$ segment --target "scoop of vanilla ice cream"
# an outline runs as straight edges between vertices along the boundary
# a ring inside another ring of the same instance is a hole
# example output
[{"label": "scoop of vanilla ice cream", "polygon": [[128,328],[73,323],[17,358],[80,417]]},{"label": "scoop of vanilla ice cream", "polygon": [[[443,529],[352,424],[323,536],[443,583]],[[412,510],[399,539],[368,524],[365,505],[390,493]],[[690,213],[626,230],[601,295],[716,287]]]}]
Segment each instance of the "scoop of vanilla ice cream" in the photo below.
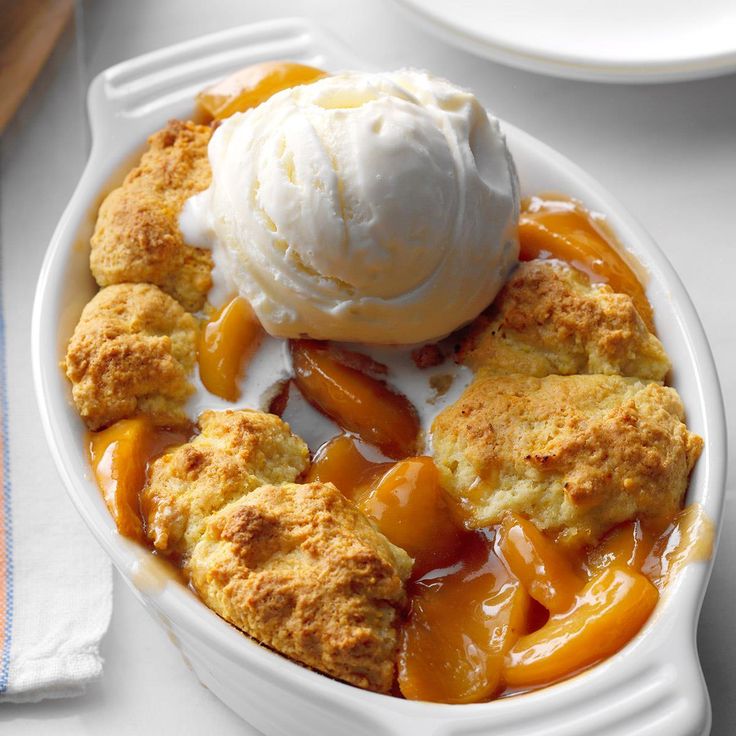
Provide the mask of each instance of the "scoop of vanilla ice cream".
[{"label": "scoop of vanilla ice cream", "polygon": [[498,125],[471,93],[420,71],[406,70],[385,74],[348,72],[280,92],[254,109],[230,117],[216,130],[209,147],[213,183],[205,196],[210,225],[218,241],[229,252],[234,281],[251,304],[266,330],[273,335],[374,343],[407,344],[439,338],[471,320],[493,300],[519,256],[516,232],[519,202],[515,168]]}]

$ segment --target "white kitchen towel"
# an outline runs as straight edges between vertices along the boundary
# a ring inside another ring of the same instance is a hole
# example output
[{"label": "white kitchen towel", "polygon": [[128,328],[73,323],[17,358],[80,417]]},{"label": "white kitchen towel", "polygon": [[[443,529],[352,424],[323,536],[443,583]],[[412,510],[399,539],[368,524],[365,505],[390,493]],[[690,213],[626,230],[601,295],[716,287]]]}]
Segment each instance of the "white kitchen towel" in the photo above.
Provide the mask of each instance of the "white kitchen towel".
[{"label": "white kitchen towel", "polygon": [[30,363],[30,323],[35,285],[47,244],[88,154],[84,132],[84,113],[73,47],[68,41],[55,51],[55,59],[1,139],[0,254],[0,531],[0,712],[4,701],[35,701],[81,694],[89,682],[101,674],[100,643],[110,620],[112,605],[112,573],[110,561],[91,536],[66,495],[47,447],[34,394]]},{"label": "white kitchen towel", "polygon": [[[8,316],[7,303],[0,302],[0,582],[0,701],[31,702],[50,697],[63,697],[81,694],[88,682],[101,674],[100,641],[108,626],[112,603],[112,581],[110,564],[73,509],[57,477],[42,434],[28,369],[28,310]],[[8,248],[3,247],[1,298],[8,283]]]}]

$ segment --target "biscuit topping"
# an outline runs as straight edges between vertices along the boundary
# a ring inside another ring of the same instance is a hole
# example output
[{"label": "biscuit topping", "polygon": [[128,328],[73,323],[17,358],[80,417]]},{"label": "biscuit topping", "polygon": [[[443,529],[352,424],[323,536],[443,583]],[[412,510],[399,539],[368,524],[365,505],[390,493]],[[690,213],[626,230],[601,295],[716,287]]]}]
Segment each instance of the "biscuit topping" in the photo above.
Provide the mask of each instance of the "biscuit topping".
[{"label": "biscuit topping", "polygon": [[206,295],[211,286],[212,257],[210,252],[186,244],[178,225],[179,214],[187,198],[207,187],[211,178],[206,149],[212,133],[211,128],[190,122],[172,121],[164,129],[150,137],[148,150],[120,187],[112,191],[102,203],[91,243],[90,264],[93,275],[100,286],[129,282],[146,282],[156,285],[179,301],[187,310],[196,311],[204,305]]},{"label": "biscuit topping", "polygon": [[202,534],[210,516],[231,502],[267,483],[293,482],[304,472],[308,464],[308,451],[303,441],[292,434],[287,424],[275,416],[254,411],[204,412],[199,418],[200,433],[191,441],[158,458],[149,468],[148,481],[142,493],[141,504],[147,523],[148,535],[156,549],[177,559],[185,561]]},{"label": "biscuit topping", "polygon": [[591,285],[587,277],[562,262],[533,260],[520,265],[508,281],[491,307],[469,327],[459,347],[457,359],[474,370],[503,375],[517,373],[541,377],[550,374],[601,374],[630,376],[662,382],[671,365],[660,341],[651,333],[628,295],[614,292],[606,285]]},{"label": "biscuit topping", "polygon": [[465,507],[471,526],[480,527],[500,522],[508,510],[527,515],[537,526],[572,547],[595,544],[614,525],[639,518],[655,523],[672,517],[680,508],[691,470],[702,449],[702,440],[685,428],[682,403],[674,389],[619,376],[497,376],[481,374],[457,403],[440,414],[433,425],[433,445],[446,489]]},{"label": "biscuit topping", "polygon": [[86,306],[69,343],[64,364],[67,376],[72,383],[72,393],[77,409],[89,428],[95,430],[137,413],[150,415],[156,424],[179,424],[187,420],[182,406],[193,390],[188,378],[195,363],[197,327],[196,320],[173,299],[155,286],[147,284],[118,284],[101,290]]},{"label": "biscuit topping", "polygon": [[404,551],[392,545],[332,484],[316,483],[301,485],[264,486],[224,507],[208,521],[204,534],[194,549],[188,567],[194,587],[206,603],[227,620],[270,647],[302,663],[357,686],[381,692],[390,691],[394,677],[398,621],[407,600],[403,584],[411,569],[411,561]]}]

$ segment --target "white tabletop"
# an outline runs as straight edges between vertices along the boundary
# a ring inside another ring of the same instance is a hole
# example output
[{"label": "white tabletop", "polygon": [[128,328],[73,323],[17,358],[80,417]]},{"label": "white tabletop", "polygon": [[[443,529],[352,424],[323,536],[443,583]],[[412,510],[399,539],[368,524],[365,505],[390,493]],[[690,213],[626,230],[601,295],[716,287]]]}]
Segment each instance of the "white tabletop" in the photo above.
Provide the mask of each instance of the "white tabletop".
[{"label": "white tabletop", "polygon": [[[226,27],[273,17],[299,15],[311,17],[345,39],[358,55],[382,69],[419,65],[472,88],[494,113],[552,145],[591,173],[633,212],[664,249],[681,276],[703,320],[718,365],[732,432],[736,424],[736,303],[734,277],[736,270],[736,75],[708,81],[656,86],[610,86],[558,80],[504,68],[447,46],[421,30],[388,0],[270,0],[260,3],[237,0],[125,0],[98,0],[83,4],[83,23],[75,38],[80,39],[85,80],[111,64],[167,44]],[[254,732],[200,685],[166,637],[117,578],[113,621],[103,645],[106,673],[84,696],[72,700],[0,706],[0,733],[22,733],[26,736],[85,734],[247,734]],[[21,237],[28,256],[17,276],[29,298],[14,308],[26,310],[45,246],[85,161],[85,142],[74,34],[68,33],[2,141],[2,228],[7,244]],[[726,736],[736,730],[736,634],[731,623],[736,604],[736,544],[731,530],[736,522],[736,483],[732,472],[724,532],[700,623],[698,641],[713,706],[713,734]],[[31,191],[35,194],[31,218],[27,203]],[[35,411],[35,399],[28,395],[29,411]],[[734,457],[735,439],[729,441],[729,454]]]}]

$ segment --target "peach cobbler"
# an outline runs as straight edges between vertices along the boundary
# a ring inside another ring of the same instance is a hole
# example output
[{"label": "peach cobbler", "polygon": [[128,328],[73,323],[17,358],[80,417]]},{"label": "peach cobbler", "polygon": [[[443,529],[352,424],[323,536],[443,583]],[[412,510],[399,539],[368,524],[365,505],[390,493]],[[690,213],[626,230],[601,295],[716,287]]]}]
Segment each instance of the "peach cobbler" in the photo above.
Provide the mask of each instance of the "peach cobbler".
[{"label": "peach cobbler", "polygon": [[670,365],[641,282],[601,217],[562,195],[541,195],[520,201],[516,171],[499,126],[471,93],[419,71],[329,74],[287,61],[250,67],[200,93],[195,120],[173,121],[152,136],[139,162],[101,204],[91,242],[90,267],[100,289],[82,312],[63,361],[74,403],[89,432],[89,453],[96,480],[119,531],[173,564],[204,603],[239,630],[298,663],[358,687],[415,700],[468,704],[526,691],[567,678],[619,651],[641,628],[705,524],[696,507],[683,508],[689,477],[704,443],[687,429],[681,397],[666,382]]}]

